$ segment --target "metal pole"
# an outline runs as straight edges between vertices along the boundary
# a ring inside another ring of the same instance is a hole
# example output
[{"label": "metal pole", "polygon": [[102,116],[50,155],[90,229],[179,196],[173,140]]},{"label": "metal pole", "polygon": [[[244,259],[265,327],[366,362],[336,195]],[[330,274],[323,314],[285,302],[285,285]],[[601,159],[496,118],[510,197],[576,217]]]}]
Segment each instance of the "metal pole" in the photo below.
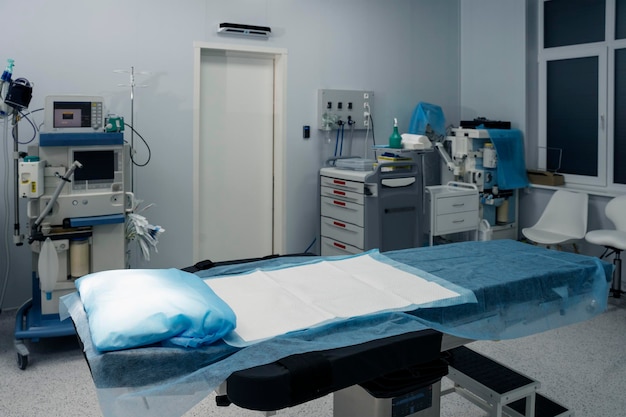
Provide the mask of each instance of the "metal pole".
[{"label": "metal pole", "polygon": [[[134,88],[135,84],[134,73],[134,66],[131,66],[130,84],[131,90],[130,96],[131,100],[131,140],[130,153],[132,157],[135,149],[134,146],[134,130],[135,126],[134,121]],[[131,171],[131,192],[134,192],[134,164],[131,159],[130,169]]]},{"label": "metal pole", "polygon": [[11,136],[13,141],[14,177],[14,214],[15,218],[14,229],[14,243],[18,246],[24,245],[20,231],[20,223],[19,200],[19,188],[18,184],[19,178],[19,157],[18,140],[19,136],[18,129],[18,110],[14,108],[13,115],[13,127],[14,131]]}]

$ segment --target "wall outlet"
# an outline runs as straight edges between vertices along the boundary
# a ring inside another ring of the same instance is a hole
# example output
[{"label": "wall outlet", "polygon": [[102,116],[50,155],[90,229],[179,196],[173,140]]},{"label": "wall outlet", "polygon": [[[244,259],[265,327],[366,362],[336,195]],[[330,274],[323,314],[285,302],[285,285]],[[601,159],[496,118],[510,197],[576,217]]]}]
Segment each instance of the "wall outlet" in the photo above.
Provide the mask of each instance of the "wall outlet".
[{"label": "wall outlet", "polygon": [[372,91],[344,90],[338,90],[320,89],[318,92],[318,130],[334,130],[340,128],[340,121],[346,124],[346,129],[352,128],[347,123],[349,119],[354,122],[353,125],[355,130],[363,130],[369,128],[369,115],[372,111],[374,94]]}]

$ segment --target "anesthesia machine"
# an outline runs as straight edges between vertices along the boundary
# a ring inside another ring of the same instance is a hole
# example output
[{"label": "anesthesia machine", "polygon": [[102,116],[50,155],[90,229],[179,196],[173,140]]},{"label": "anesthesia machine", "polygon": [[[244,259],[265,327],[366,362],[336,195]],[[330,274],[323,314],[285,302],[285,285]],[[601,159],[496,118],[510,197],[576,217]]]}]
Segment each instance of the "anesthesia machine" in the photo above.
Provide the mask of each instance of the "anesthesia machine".
[{"label": "anesthesia machine", "polygon": [[33,298],[18,311],[15,336],[19,367],[25,369],[28,352],[20,340],[73,334],[72,323],[59,321],[59,297],[75,291],[74,280],[91,272],[126,268],[126,214],[132,207],[132,195],[124,190],[128,189],[125,173],[129,160],[121,129],[107,129],[103,98],[90,96],[48,96],[45,101],[44,129],[39,136],[39,146],[29,146],[28,154],[19,161],[18,185],[19,196],[28,200],[27,213],[29,228],[28,242],[33,252]]},{"label": "anesthesia machine", "polygon": [[[502,129],[498,128],[490,129],[469,127],[463,124],[461,128],[453,128],[444,141],[435,143],[436,148],[442,156],[449,171],[453,173],[455,180],[475,185],[480,193],[480,202],[481,218],[489,223],[494,238],[517,239],[517,205],[518,189],[528,185],[525,169],[523,146],[520,132],[509,127]],[[445,144],[449,143],[449,154]]]}]

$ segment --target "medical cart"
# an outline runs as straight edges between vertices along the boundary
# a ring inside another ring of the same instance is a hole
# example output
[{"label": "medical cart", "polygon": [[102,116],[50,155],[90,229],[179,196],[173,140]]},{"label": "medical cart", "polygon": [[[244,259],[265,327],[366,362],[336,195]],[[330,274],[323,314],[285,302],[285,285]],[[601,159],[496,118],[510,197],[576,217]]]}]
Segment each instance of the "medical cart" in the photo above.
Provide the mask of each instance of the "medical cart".
[{"label": "medical cart", "polygon": [[321,256],[354,254],[376,248],[385,251],[422,246],[422,227],[420,219],[423,215],[422,197],[424,188],[422,170],[424,152],[411,151],[403,154],[405,161],[378,163],[374,170],[341,169],[336,167],[324,167],[320,171],[321,217]]}]

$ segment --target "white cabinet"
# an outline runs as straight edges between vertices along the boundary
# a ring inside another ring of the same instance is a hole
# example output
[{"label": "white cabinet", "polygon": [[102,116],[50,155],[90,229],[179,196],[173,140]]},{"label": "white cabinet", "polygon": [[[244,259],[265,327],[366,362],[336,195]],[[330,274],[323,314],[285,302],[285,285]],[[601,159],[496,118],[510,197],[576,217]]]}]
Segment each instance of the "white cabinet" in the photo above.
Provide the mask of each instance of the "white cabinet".
[{"label": "white cabinet", "polygon": [[364,251],[365,223],[364,215],[365,209],[364,205],[365,179],[370,172],[341,170],[334,168],[322,168],[320,177],[321,211],[321,256],[355,254]]},{"label": "white cabinet", "polygon": [[476,237],[479,221],[479,199],[478,190],[475,186],[471,184],[451,182],[446,185],[432,186],[426,187],[426,194],[428,201],[429,235],[429,243],[432,247],[434,237],[453,233],[473,231]]}]

